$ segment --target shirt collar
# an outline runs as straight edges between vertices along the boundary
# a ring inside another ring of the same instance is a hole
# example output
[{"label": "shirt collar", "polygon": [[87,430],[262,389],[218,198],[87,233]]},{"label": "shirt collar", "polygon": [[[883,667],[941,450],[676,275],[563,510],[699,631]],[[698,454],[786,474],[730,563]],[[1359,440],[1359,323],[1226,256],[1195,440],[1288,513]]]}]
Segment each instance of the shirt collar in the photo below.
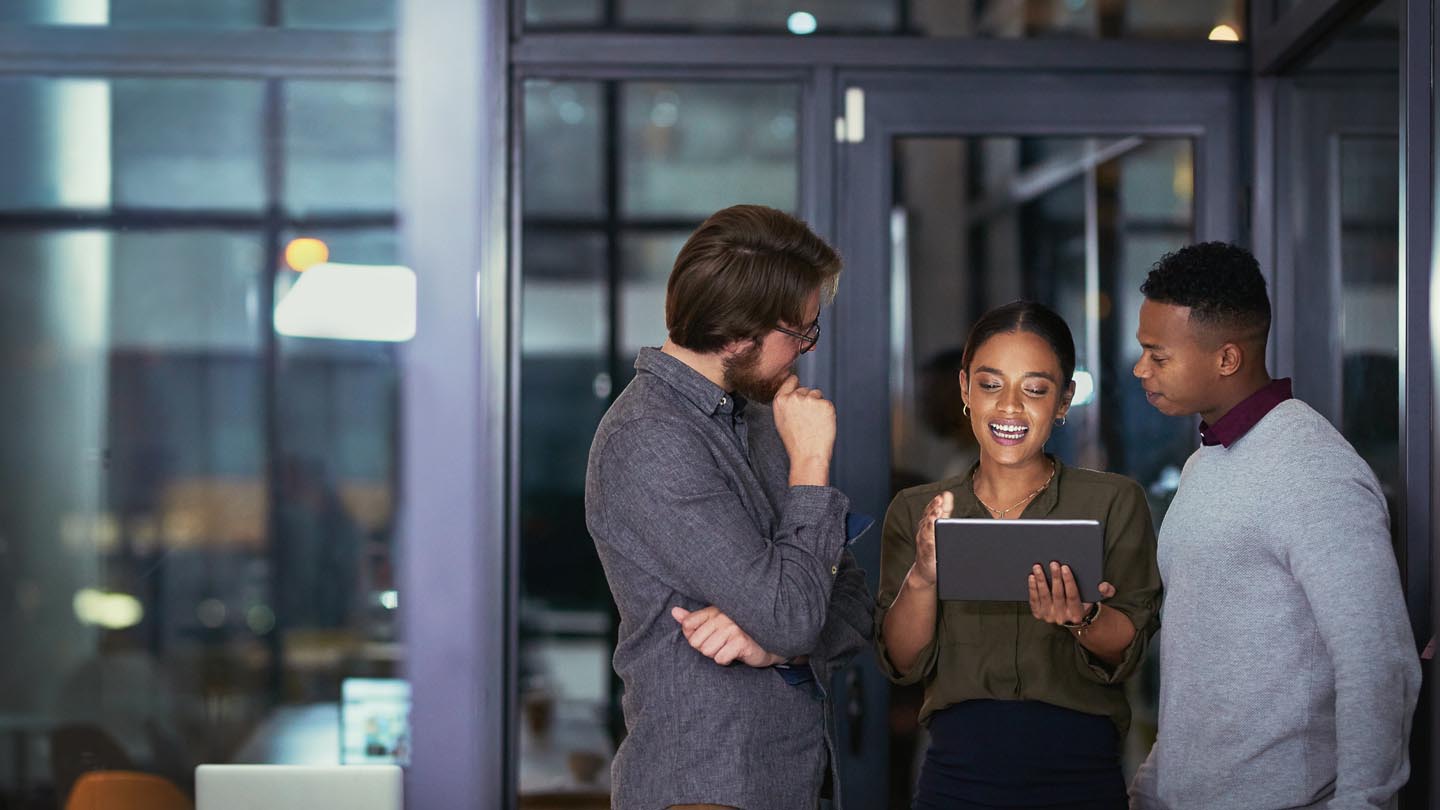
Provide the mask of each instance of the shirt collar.
[{"label": "shirt collar", "polygon": [[640,350],[634,365],[637,371],[652,374],[673,388],[707,415],[712,416],[718,413],[729,413],[736,417],[745,408],[745,400],[725,391],[683,361],[655,348],[645,347]]},{"label": "shirt collar", "polygon": [[1199,429],[1203,446],[1223,445],[1227,449],[1245,435],[1280,403],[1293,398],[1291,378],[1282,378],[1273,380],[1232,408],[1212,426],[1202,420]]}]

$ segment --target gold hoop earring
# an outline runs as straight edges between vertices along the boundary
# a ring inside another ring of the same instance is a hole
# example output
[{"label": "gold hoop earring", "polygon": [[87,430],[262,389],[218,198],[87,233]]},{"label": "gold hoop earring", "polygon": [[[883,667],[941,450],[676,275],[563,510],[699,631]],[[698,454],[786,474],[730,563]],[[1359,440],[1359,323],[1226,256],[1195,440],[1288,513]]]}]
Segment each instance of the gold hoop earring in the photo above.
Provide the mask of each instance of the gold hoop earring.
[{"label": "gold hoop earring", "polygon": [[962,413],[968,418],[970,414],[970,410],[967,402],[962,407]]}]

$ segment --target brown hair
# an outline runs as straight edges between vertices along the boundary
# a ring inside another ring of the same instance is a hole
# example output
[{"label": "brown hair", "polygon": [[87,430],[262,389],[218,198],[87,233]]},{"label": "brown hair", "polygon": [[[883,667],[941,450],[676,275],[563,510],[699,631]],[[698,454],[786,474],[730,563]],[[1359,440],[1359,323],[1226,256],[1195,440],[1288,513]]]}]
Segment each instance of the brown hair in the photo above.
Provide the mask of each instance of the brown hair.
[{"label": "brown hair", "polygon": [[833,298],[841,268],[840,256],[803,222],[779,210],[759,205],[736,205],[712,214],[688,239],[678,255],[667,285],[665,312],[668,335],[675,344],[697,352],[716,352],[732,341],[758,338],[783,323],[796,328],[805,326],[807,297],[819,289],[823,305]]}]

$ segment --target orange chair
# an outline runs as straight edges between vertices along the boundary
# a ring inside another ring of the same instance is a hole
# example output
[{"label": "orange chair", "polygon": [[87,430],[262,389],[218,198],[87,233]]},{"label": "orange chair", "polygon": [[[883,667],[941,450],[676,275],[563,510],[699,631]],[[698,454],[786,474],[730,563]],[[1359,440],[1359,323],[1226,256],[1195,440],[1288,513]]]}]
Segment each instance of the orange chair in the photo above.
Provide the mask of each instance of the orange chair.
[{"label": "orange chair", "polygon": [[92,771],[84,774],[76,781],[65,805],[65,810],[193,810],[190,800],[169,781],[159,776],[133,771]]}]

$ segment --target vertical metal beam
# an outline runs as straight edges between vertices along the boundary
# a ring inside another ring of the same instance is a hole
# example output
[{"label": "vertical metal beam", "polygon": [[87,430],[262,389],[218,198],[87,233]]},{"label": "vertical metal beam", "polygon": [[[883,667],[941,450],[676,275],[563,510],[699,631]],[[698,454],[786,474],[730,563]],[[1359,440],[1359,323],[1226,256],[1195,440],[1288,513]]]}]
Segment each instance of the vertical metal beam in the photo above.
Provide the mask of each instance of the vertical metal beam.
[{"label": "vertical metal beam", "polygon": [[1291,277],[1283,273],[1277,246],[1277,207],[1280,196],[1277,189],[1277,162],[1281,159],[1276,146],[1279,96],[1276,78],[1258,77],[1252,82],[1253,138],[1250,163],[1252,167],[1250,245],[1268,283],[1273,309],[1272,337],[1267,350],[1267,363],[1271,374],[1277,377],[1291,376],[1293,367],[1293,340],[1294,306]]},{"label": "vertical metal beam", "polygon": [[[802,85],[799,114],[799,216],[832,245],[837,244],[834,200],[837,153],[835,121],[840,109],[836,71],[833,67],[822,65],[811,70],[809,81]],[[809,385],[818,387],[833,399],[838,393],[834,388],[836,352],[833,340],[827,338],[821,340],[813,352],[802,355],[799,364],[800,376]],[[823,316],[827,321],[826,329],[831,336],[839,325],[828,312]],[[841,294],[846,290],[848,275],[842,275]],[[854,271],[846,256],[847,270]]]},{"label": "vertical metal beam", "polygon": [[277,259],[281,254],[280,234],[285,212],[283,203],[285,168],[284,118],[285,108],[280,80],[269,79],[264,84],[263,142],[264,188],[266,209],[258,301],[261,360],[261,386],[264,475],[266,502],[267,554],[270,566],[270,604],[276,606],[274,626],[265,638],[270,657],[266,681],[270,705],[281,703],[283,694],[285,631],[293,620],[286,608],[293,603],[286,598],[291,576],[285,561],[286,525],[281,519],[281,504],[287,493],[283,444],[280,425],[279,343],[274,324]]},{"label": "vertical metal beam", "polygon": [[1433,477],[1429,443],[1432,390],[1430,376],[1433,355],[1429,338],[1430,258],[1433,242],[1434,130],[1431,119],[1432,23],[1430,0],[1408,2],[1402,44],[1400,154],[1401,165],[1399,305],[1401,480],[1405,482],[1404,509],[1400,526],[1405,545],[1405,580],[1408,606],[1418,642],[1423,644],[1433,630],[1429,619],[1432,516],[1430,500]]},{"label": "vertical metal beam", "polygon": [[[1102,407],[1103,381],[1103,364],[1100,353],[1101,301],[1100,210],[1097,167],[1091,164],[1086,167],[1084,175],[1084,227],[1085,249],[1084,294],[1085,329],[1083,337],[1086,369],[1091,375],[1094,388],[1094,407],[1084,414],[1084,432],[1091,455],[1082,454],[1079,463],[1084,466],[1102,469],[1109,469],[1104,453],[1105,448],[1101,440],[1100,420]],[[1094,152],[1098,145],[1095,140],[1087,140],[1085,149],[1087,153]]]},{"label": "vertical metal beam", "polygon": [[406,672],[414,686],[412,763],[407,775],[407,806],[414,808],[462,808],[504,805],[514,800],[507,776],[507,698],[511,691],[504,673],[509,630],[506,526],[507,392],[509,289],[506,255],[507,3],[502,0],[403,0],[399,18],[399,106],[403,254],[418,276],[417,335],[402,354],[403,446],[400,512],[401,605],[407,649]]}]

